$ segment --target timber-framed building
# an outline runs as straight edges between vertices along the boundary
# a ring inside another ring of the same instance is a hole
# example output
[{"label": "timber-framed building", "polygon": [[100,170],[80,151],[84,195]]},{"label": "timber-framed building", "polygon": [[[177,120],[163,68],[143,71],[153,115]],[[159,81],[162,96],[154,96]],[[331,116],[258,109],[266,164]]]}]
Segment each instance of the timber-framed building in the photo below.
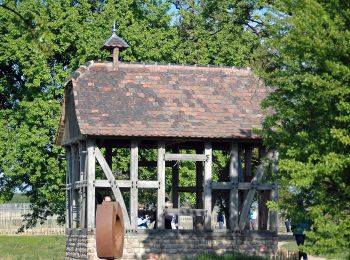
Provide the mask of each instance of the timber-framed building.
[{"label": "timber-framed building", "polygon": [[[277,184],[264,182],[264,157],[269,157],[270,169],[274,170],[274,154],[264,148],[261,139],[252,131],[261,126],[264,115],[259,105],[268,90],[250,69],[230,67],[196,66],[125,63],[117,61],[119,52],[129,46],[114,33],[104,46],[113,53],[113,62],[90,62],[76,70],[66,84],[57,143],[66,148],[67,162],[66,259],[97,259],[95,240],[96,210],[99,190],[110,190],[114,200],[119,202],[124,218],[125,238],[123,259],[143,259],[152,253],[166,259],[184,256],[190,257],[204,253],[222,253],[235,251],[268,256],[274,254],[277,248],[277,212],[268,212],[265,201],[277,199]],[[139,229],[137,222],[140,198],[139,189],[153,189],[157,197],[155,213],[156,229]],[[226,228],[222,230],[213,229],[213,211],[218,193],[227,194]],[[193,223],[200,223],[189,230],[172,230],[164,229],[167,215],[188,216],[193,218]],[[193,161],[195,165],[195,184],[189,187],[181,186],[179,164],[184,161]],[[113,160],[120,149],[129,150],[129,173],[122,179],[117,169],[113,169]],[[228,155],[227,163],[219,177],[213,177],[213,151],[221,151]],[[179,199],[181,192],[195,193],[195,207],[182,209]],[[255,230],[249,229],[249,214],[253,200],[258,202],[258,222]],[[154,168],[155,176],[152,180],[139,179],[139,172],[142,167]],[[156,150],[156,160],[146,161],[140,157],[140,150]],[[166,174],[171,174],[171,192],[166,194]],[[166,195],[171,200],[173,208],[166,208]]]}]

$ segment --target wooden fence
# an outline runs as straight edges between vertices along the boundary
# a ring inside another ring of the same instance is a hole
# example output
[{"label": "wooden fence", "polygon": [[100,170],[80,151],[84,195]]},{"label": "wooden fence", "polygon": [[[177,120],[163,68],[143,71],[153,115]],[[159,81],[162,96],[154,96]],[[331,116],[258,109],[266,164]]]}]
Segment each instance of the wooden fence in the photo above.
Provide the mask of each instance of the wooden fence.
[{"label": "wooden fence", "polygon": [[[0,204],[0,234],[17,234],[19,228],[24,222],[23,215],[31,212],[30,205],[29,203],[16,203],[12,204]],[[52,217],[48,217],[47,221],[42,225],[39,224],[33,228],[26,230],[20,234],[35,235],[63,235],[65,231],[64,226],[57,224],[57,215]]]}]

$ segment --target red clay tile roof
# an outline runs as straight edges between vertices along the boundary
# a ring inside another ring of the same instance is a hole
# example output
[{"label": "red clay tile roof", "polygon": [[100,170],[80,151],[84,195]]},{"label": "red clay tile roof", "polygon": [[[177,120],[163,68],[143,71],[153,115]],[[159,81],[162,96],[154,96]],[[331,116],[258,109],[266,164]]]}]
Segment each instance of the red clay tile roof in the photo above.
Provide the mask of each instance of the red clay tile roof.
[{"label": "red clay tile roof", "polygon": [[259,79],[253,75],[249,69],[236,68],[202,67],[174,65],[151,65],[119,63],[118,69],[114,71],[111,63],[91,63],[87,66],[82,66],[72,76],[75,109],[80,130],[82,135],[106,136],[173,137],[196,138],[250,138],[258,138],[252,132],[252,128],[260,128],[262,123],[263,115],[259,104],[266,94],[267,89]]}]

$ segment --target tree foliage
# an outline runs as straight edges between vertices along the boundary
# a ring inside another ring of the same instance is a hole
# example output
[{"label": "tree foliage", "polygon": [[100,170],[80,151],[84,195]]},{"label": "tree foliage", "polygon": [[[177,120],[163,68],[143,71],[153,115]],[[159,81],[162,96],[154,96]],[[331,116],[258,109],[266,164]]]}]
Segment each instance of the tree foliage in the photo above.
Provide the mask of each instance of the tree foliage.
[{"label": "tree foliage", "polygon": [[104,42],[111,34],[110,29],[114,19],[117,24],[117,33],[132,46],[120,55],[127,61],[145,61],[199,64],[211,64],[245,66],[249,64],[251,52],[258,46],[259,42],[251,24],[256,9],[260,8],[257,2],[252,0],[234,1],[223,0],[217,1],[118,0],[101,1],[81,0],[42,1],[36,0],[15,1],[5,0],[0,2],[0,169],[0,200],[9,201],[16,191],[21,191],[29,196],[34,211],[28,218],[28,226],[35,224],[37,220],[44,220],[48,215],[57,214],[64,218],[64,204],[65,162],[61,155],[65,152],[54,144],[55,135],[57,130],[64,82],[72,71],[89,60],[105,60],[108,54],[100,49]]},{"label": "tree foliage", "polygon": [[[308,233],[310,244],[308,251],[319,253],[333,253],[341,251],[349,252],[350,244],[350,98],[350,44],[350,2],[338,0],[325,1],[307,0],[289,1],[277,1],[266,10],[270,37],[265,39],[264,44],[266,51],[261,57],[265,61],[262,76],[268,85],[273,86],[273,91],[264,102],[264,106],[271,112],[264,122],[263,137],[267,144],[276,147],[280,154],[279,169],[279,178],[281,189],[280,207],[288,212],[296,223],[301,215],[314,221],[313,231]],[[306,209],[306,212],[300,211],[301,207]]]}]

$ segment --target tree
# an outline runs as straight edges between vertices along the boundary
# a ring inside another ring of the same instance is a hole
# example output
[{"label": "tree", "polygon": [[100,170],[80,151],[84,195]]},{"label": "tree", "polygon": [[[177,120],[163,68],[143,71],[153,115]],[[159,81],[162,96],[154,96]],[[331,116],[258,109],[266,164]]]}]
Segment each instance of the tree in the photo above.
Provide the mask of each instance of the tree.
[{"label": "tree", "polygon": [[282,194],[279,206],[290,214],[295,221],[300,217],[300,206],[305,207],[307,217],[313,220],[314,231],[308,233],[310,244],[308,251],[318,253],[326,253],[347,252],[350,247],[350,93],[350,22],[350,2],[338,0],[325,1],[307,0],[289,1],[277,1],[266,11],[266,15],[270,20],[268,24],[270,37],[264,39],[265,53],[263,71],[260,72],[266,83],[272,87],[272,91],[264,102],[264,106],[270,113],[265,120],[262,135],[266,143],[279,151],[279,180]]},{"label": "tree", "polygon": [[[0,198],[9,201],[17,189],[29,196],[33,211],[28,217],[27,227],[36,224],[37,220],[44,221],[48,215],[57,214],[64,220],[64,203],[65,163],[61,155],[65,152],[59,147],[54,145],[60,112],[60,102],[62,98],[64,82],[72,71],[89,59],[106,59],[107,54],[99,49],[111,33],[111,25],[116,18],[119,28],[119,35],[134,35],[145,36],[125,55],[130,61],[143,50],[150,50],[148,58],[163,61],[168,58],[170,46],[153,51],[173,33],[165,27],[166,21],[170,21],[170,17],[165,12],[167,4],[157,4],[157,1],[64,1],[43,1],[30,0],[26,1],[0,1],[0,30],[1,34],[0,49],[0,192]],[[147,34],[146,26],[151,23],[152,30]],[[154,13],[147,11],[157,7]],[[153,35],[162,35],[161,40]],[[137,34],[142,31],[146,33]]]},{"label": "tree", "polygon": [[125,39],[132,47],[120,54],[125,61],[145,61],[199,64],[211,64],[243,66],[248,65],[252,51],[259,43],[251,23],[254,11],[258,7],[256,1],[196,1],[126,0],[94,1],[86,0],[76,1],[68,0],[56,1],[52,0],[42,1],[37,0],[13,1],[0,1],[0,191],[0,200],[9,201],[17,189],[28,195],[34,212],[28,216],[28,227],[52,214],[57,214],[64,220],[64,206],[65,162],[63,158],[64,150],[54,145],[59,118],[64,83],[72,71],[89,60],[106,60],[107,53],[99,49],[110,35],[112,22],[116,19],[118,35]]}]

